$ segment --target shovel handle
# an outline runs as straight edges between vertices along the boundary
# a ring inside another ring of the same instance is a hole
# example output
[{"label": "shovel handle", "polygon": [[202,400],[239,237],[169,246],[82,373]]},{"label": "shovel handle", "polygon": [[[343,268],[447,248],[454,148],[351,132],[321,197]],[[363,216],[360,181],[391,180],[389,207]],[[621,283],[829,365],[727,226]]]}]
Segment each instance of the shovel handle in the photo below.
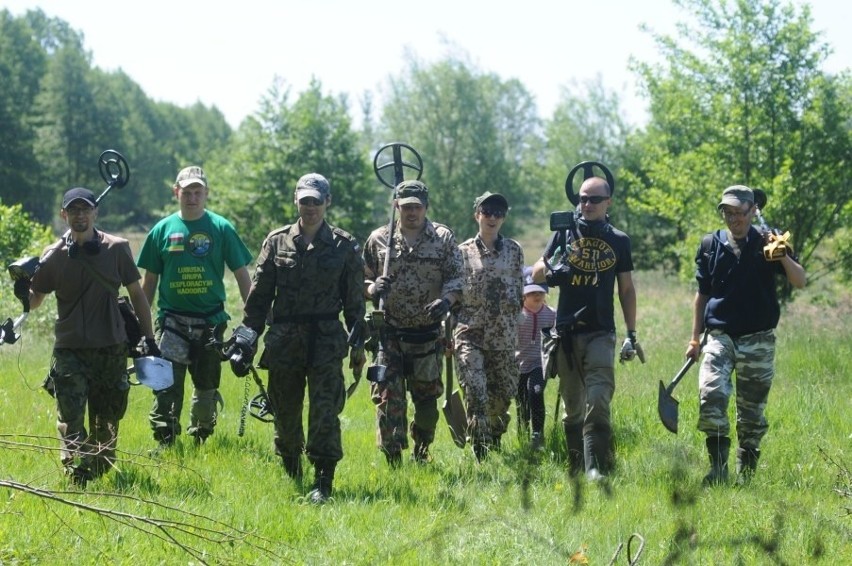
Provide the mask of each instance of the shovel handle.
[{"label": "shovel handle", "polygon": [[687,362],[684,365],[666,388],[666,393],[671,394],[674,389],[684,376],[690,368],[695,362],[694,358],[688,358]]}]

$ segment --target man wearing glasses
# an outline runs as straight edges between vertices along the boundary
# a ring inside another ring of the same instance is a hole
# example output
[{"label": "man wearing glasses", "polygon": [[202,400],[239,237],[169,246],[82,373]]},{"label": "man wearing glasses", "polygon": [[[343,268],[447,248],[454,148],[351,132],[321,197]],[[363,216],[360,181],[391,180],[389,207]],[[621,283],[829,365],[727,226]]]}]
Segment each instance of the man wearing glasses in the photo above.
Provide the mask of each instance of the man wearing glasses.
[{"label": "man wearing glasses", "polygon": [[[760,454],[760,443],[768,428],[764,412],[774,373],[775,331],[781,314],[776,292],[776,276],[784,276],[794,288],[803,288],[806,282],[805,271],[795,258],[786,253],[781,258],[766,257],[764,250],[768,234],[762,234],[751,223],[756,214],[755,191],[746,186],[736,185],[725,189],[717,208],[727,227],[706,236],[695,258],[698,289],[694,300],[692,334],[685,356],[696,360],[704,352],[699,375],[699,430],[705,433],[711,467],[704,479],[705,486],[727,482],[730,441],[730,426],[727,411],[732,388],[732,373],[736,371],[736,404],[738,448],[736,458],[738,483],[748,483],[755,472]],[[703,348],[700,340],[703,332],[705,341]]]},{"label": "man wearing glasses", "polygon": [[548,244],[542,258],[533,267],[533,281],[560,287],[555,330],[558,334],[558,346],[553,352],[556,357],[555,372],[560,377],[560,392],[564,405],[563,425],[566,441],[571,476],[584,470],[588,481],[597,481],[612,471],[614,464],[612,448],[611,403],[615,389],[614,364],[616,341],[613,293],[617,282],[619,300],[627,334],[619,356],[621,363],[637,357],[644,363],[644,353],[636,338],[636,293],[632,277],[633,268],[630,239],[627,235],[610,224],[607,211],[611,203],[611,188],[604,178],[590,177],[583,182],[579,191],[579,211],[576,228],[563,235],[555,233]]},{"label": "man wearing glasses", "polygon": [[458,314],[458,322],[455,333],[455,353],[459,369],[459,381],[464,390],[466,406],[468,435],[471,439],[476,460],[481,463],[491,450],[499,450],[502,435],[506,432],[510,418],[508,409],[517,391],[519,369],[515,357],[518,324],[523,301],[523,250],[518,243],[500,234],[509,206],[506,198],[500,194],[486,192],[474,200],[474,218],[479,228],[477,235],[459,245],[464,269],[464,291]]}]

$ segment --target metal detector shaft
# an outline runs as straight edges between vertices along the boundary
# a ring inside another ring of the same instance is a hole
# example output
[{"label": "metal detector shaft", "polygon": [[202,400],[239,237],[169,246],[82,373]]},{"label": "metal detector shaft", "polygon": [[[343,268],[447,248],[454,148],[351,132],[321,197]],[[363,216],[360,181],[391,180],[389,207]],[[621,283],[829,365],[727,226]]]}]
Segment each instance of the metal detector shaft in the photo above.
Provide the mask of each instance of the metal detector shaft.
[{"label": "metal detector shaft", "polygon": [[29,312],[27,311],[18,316],[14,321],[7,319],[5,323],[0,328],[0,345],[7,343],[11,344],[17,341],[20,336],[17,332],[23,323],[29,316]]}]

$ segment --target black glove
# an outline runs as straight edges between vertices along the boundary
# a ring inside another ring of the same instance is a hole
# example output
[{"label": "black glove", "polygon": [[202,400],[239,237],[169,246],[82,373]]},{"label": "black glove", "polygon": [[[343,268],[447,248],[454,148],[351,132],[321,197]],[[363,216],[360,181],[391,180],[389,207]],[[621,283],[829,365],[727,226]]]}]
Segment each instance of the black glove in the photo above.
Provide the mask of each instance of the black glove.
[{"label": "black glove", "polygon": [[373,282],[374,290],[373,295],[376,297],[385,296],[389,293],[391,286],[391,281],[392,281],[390,276],[380,276]]},{"label": "black glove", "polygon": [[23,277],[14,281],[14,294],[21,302],[25,311],[29,310],[30,302],[30,297],[31,279],[27,277]]},{"label": "black glove", "polygon": [[448,299],[442,298],[443,299],[438,299],[427,305],[425,309],[428,313],[429,317],[434,321],[438,321],[445,317],[451,307]]},{"label": "black glove", "polygon": [[149,356],[158,357],[162,357],[162,353],[159,347],[155,338],[151,337],[145,337],[144,340],[144,350],[145,355]]},{"label": "black glove", "polygon": [[226,344],[227,348],[224,352],[230,363],[233,373],[238,377],[245,377],[249,372],[252,366],[256,343],[257,343],[258,333],[252,329],[243,325],[239,325],[234,331],[232,336]]}]

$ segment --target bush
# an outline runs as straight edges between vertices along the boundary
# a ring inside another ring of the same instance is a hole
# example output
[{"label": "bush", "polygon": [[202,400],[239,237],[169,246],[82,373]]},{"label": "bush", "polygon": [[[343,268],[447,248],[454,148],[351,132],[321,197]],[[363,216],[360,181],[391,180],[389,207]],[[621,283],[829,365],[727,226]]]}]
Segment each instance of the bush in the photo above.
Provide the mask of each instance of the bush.
[{"label": "bush", "polygon": [[0,200],[0,260],[4,267],[23,257],[41,254],[42,249],[52,241],[53,235],[49,227],[30,219],[29,215],[24,212],[20,203],[5,207]]}]

